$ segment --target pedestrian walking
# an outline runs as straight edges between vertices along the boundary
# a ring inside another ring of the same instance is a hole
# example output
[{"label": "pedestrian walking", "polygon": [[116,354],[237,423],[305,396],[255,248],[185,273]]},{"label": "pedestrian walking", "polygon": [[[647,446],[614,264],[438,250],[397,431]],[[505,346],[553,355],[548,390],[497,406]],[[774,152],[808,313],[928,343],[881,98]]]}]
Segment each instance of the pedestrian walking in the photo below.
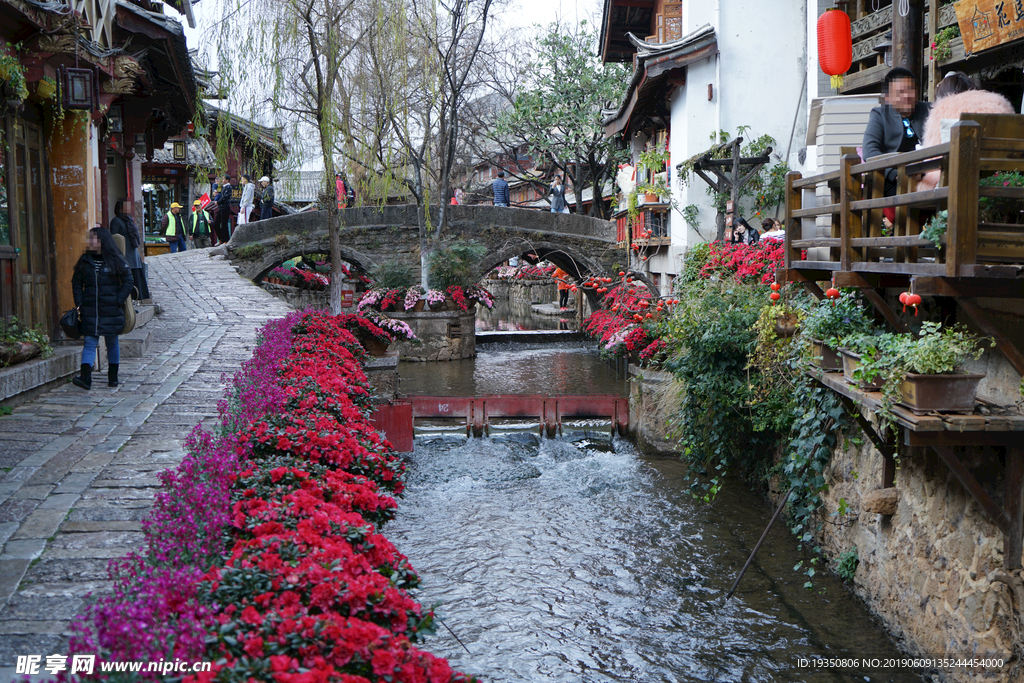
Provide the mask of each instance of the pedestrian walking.
[{"label": "pedestrian walking", "polygon": [[186,240],[186,230],[184,218],[180,213],[183,206],[174,201],[169,210],[164,216],[161,222],[161,227],[164,231],[165,239],[169,244],[171,253],[175,253],[179,251],[184,251],[187,249]]},{"label": "pedestrian walking", "polygon": [[239,203],[239,211],[236,226],[245,224],[249,222],[249,217],[254,207],[254,201],[255,187],[248,174],[241,175],[241,188],[242,192]]},{"label": "pedestrian walking", "polygon": [[221,189],[214,200],[217,205],[217,214],[214,224],[214,231],[219,243],[225,243],[230,239],[231,231],[230,225],[231,207],[231,202],[233,191],[230,175],[224,174]]},{"label": "pedestrian walking", "polygon": [[124,237],[126,248],[124,256],[130,267],[134,284],[133,295],[138,299],[150,299],[141,252],[143,245],[142,236],[131,215],[123,210],[127,199],[121,198],[115,202],[114,217],[110,222],[110,232],[115,235],[119,234]]},{"label": "pedestrian walking", "polygon": [[347,207],[348,196],[346,184],[342,176],[341,172],[337,172],[335,181],[336,183],[336,195],[337,207],[339,210]]},{"label": "pedestrian walking", "polygon": [[260,178],[261,191],[260,194],[260,205],[261,211],[260,216],[260,220],[268,219],[272,217],[272,211],[274,203],[274,189],[269,177],[264,176]]},{"label": "pedestrian walking", "polygon": [[133,287],[132,273],[128,263],[118,249],[108,229],[96,226],[90,230],[87,240],[86,250],[75,265],[72,278],[73,298],[79,313],[84,341],[80,373],[72,379],[75,385],[87,390],[91,389],[92,381],[91,377],[100,335],[106,341],[108,368],[108,387],[118,387],[119,353],[119,336],[125,325],[124,305]]},{"label": "pedestrian walking", "polygon": [[565,199],[565,187],[562,183],[561,175],[556,175],[553,180],[548,193],[551,197],[551,212],[556,213],[570,213]]},{"label": "pedestrian walking", "polygon": [[188,228],[188,234],[189,238],[193,243],[193,248],[207,248],[211,246],[211,220],[208,212],[202,209],[202,200],[196,199],[193,204],[193,209],[191,213]]},{"label": "pedestrian walking", "polygon": [[346,208],[351,208],[355,207],[355,193],[353,184],[349,182],[347,176],[344,172],[340,175],[345,186],[346,200]]},{"label": "pedestrian walking", "polygon": [[505,172],[499,170],[497,179],[492,183],[493,193],[493,205],[507,207],[510,205],[510,195],[508,183],[504,180]]}]

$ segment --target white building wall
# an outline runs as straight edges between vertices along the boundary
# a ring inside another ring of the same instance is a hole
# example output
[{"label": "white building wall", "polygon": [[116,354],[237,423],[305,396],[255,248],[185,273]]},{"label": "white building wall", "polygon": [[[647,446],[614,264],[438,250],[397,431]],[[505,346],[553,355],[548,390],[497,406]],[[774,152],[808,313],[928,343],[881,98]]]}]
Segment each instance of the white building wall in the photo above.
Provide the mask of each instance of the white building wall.
[{"label": "white building wall", "polygon": [[[739,0],[685,0],[684,5],[684,30],[688,33],[707,23],[716,27],[719,56],[687,66],[686,86],[678,89],[672,100],[670,150],[672,166],[710,147],[712,133],[722,129],[733,136],[740,125],[751,126],[750,136],[772,135],[778,143],[773,154],[773,160],[785,159],[788,151],[792,167],[806,135],[806,93],[804,87],[808,72],[806,48],[810,13],[806,1],[768,0],[756,3]],[[673,211],[670,221],[673,249],[677,253],[694,243],[715,238],[715,214],[703,180],[693,177],[684,189],[673,176],[672,183],[675,203],[681,208],[695,203],[699,209],[699,233],[687,225],[678,211]],[[675,270],[665,272],[678,272],[678,265],[666,263]],[[708,100],[708,85],[712,87],[712,99]],[[651,270],[661,263],[655,259]]]}]

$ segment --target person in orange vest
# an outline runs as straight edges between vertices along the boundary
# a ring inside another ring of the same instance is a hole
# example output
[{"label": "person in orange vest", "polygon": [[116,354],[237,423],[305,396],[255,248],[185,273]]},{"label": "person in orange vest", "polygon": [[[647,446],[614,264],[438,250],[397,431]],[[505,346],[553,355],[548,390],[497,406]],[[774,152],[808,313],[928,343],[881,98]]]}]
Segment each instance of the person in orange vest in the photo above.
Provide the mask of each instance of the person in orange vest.
[{"label": "person in orange vest", "polygon": [[568,302],[568,296],[570,288],[569,279],[569,274],[561,269],[557,267],[553,274],[553,276],[558,282],[557,286],[559,295],[559,307],[566,310]]}]

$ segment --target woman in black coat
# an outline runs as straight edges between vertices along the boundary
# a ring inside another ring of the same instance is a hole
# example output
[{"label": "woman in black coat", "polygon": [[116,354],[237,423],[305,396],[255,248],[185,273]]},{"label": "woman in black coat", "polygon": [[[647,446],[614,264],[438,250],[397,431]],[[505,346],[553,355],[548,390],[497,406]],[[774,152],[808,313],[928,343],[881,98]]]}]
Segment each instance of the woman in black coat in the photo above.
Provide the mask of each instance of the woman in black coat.
[{"label": "woman in black coat", "polygon": [[124,302],[132,291],[133,281],[129,265],[118,249],[109,230],[95,226],[89,232],[86,251],[75,265],[72,281],[74,299],[81,321],[81,328],[85,342],[81,364],[81,374],[72,380],[75,385],[87,390],[91,388],[91,374],[100,335],[106,340],[108,367],[108,384],[112,387],[118,386],[119,353],[118,337],[125,325]]}]

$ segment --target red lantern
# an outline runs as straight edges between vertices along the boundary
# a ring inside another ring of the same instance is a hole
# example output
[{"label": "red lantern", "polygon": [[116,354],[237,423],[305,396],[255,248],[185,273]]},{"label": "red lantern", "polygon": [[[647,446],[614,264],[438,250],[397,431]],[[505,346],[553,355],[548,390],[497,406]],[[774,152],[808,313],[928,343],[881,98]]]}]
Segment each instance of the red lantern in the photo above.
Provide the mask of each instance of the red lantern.
[{"label": "red lantern", "polygon": [[777,282],[773,282],[770,286],[771,290],[775,292],[777,292],[781,289],[781,285]]},{"label": "red lantern", "polygon": [[915,318],[918,313],[918,307],[922,302],[921,296],[916,294],[911,293],[906,296],[905,301],[905,305],[911,305],[915,310]]},{"label": "red lantern", "polygon": [[770,295],[770,299],[772,300],[772,304],[774,305],[774,302],[779,300],[782,296],[777,292],[772,292]]},{"label": "red lantern", "polygon": [[819,18],[817,24],[817,36],[820,67],[824,73],[831,76],[831,86],[837,90],[842,84],[843,80],[842,75],[848,71],[852,63],[852,42],[851,25],[849,17],[845,12],[835,9],[828,9]]}]

